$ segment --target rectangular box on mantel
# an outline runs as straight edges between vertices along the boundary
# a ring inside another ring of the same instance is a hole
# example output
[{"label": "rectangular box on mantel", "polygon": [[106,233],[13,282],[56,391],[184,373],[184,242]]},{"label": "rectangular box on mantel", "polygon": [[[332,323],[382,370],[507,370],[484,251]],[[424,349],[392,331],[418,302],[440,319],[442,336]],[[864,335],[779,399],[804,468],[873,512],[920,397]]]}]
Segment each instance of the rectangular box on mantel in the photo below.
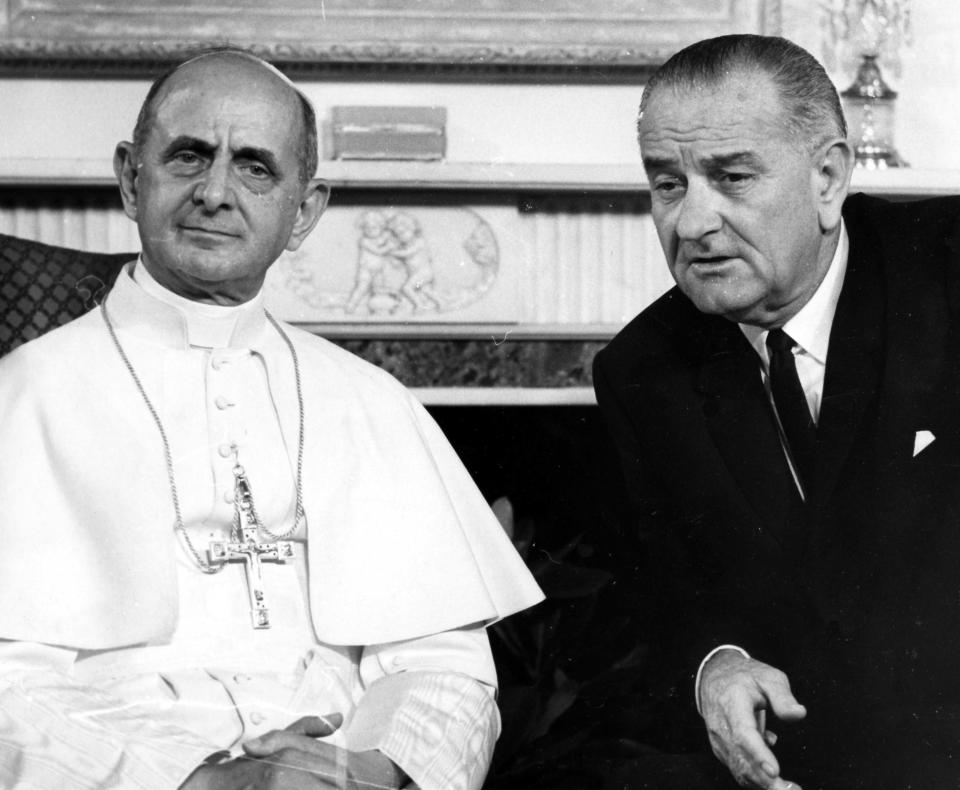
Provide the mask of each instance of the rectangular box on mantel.
[{"label": "rectangular box on mantel", "polygon": [[446,108],[440,107],[391,106],[334,106],[331,113],[333,159],[416,160],[439,160],[445,156],[446,142]]}]

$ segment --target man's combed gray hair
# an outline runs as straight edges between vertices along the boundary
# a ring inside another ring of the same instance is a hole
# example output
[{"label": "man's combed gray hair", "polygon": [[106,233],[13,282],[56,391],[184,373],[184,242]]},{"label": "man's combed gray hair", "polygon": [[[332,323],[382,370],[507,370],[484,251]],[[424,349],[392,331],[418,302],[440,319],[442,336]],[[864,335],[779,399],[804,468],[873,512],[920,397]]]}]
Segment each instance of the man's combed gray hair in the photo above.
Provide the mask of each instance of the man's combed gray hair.
[{"label": "man's combed gray hair", "polygon": [[215,47],[205,49],[167,70],[153,82],[140,109],[133,133],[133,145],[138,154],[142,151],[154,121],[157,99],[163,87],[174,74],[188,64],[205,57],[222,54],[233,55],[255,61],[274,73],[294,90],[298,98],[302,115],[301,129],[297,153],[300,181],[305,183],[315,176],[318,165],[318,142],[316,116],[313,106],[303,93],[284,75],[272,65],[244,49],[231,47]]},{"label": "man's combed gray hair", "polygon": [[780,96],[786,128],[802,144],[815,148],[827,139],[846,136],[847,129],[839,97],[833,84],[820,63],[805,49],[783,38],[744,34],[722,36],[697,42],[676,53],[657,70],[646,84],[641,100],[638,125],[652,95],[665,88],[692,89],[715,86],[732,73],[754,70],[766,74],[777,88]]}]

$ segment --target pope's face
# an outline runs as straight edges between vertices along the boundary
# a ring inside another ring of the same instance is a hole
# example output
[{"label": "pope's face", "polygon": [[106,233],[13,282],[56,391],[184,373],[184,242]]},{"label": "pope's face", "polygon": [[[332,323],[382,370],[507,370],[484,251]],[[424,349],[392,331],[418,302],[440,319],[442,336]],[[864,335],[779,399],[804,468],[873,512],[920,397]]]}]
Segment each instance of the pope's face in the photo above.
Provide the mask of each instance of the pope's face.
[{"label": "pope's face", "polygon": [[229,304],[245,302],[258,292],[268,269],[285,249],[295,250],[317,220],[303,217],[306,203],[316,199],[316,185],[300,182],[297,152],[302,119],[296,93],[266,68],[242,58],[209,56],[187,65],[170,78],[155,102],[154,121],[141,151],[135,152],[130,144],[121,144],[117,152],[136,168],[127,190],[120,175],[127,213],[138,222],[144,265],[159,282],[181,295],[201,301]]},{"label": "pope's face", "polygon": [[811,297],[829,266],[833,251],[818,218],[818,155],[805,149],[788,133],[782,119],[781,100],[767,75],[734,73],[718,85],[703,89],[662,87],[652,95],[638,127],[641,152],[651,188],[652,216],[675,282],[701,311],[741,322],[767,326],[781,325]]}]

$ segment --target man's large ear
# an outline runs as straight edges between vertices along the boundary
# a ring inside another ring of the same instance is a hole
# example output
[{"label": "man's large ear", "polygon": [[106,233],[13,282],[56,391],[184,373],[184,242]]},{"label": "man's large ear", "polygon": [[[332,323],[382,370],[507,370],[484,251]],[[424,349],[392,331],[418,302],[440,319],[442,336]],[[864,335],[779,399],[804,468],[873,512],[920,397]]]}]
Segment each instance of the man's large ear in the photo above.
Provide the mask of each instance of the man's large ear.
[{"label": "man's large ear", "polygon": [[132,220],[137,221],[137,200],[138,190],[137,178],[138,174],[137,165],[138,161],[133,143],[129,142],[119,142],[115,150],[113,160],[113,167],[118,183],[125,213]]},{"label": "man's large ear", "polygon": [[287,251],[296,251],[312,231],[326,207],[330,196],[330,188],[326,181],[319,179],[312,179],[305,189],[298,210],[297,216],[289,239],[286,246]]},{"label": "man's large ear", "polygon": [[836,138],[824,144],[817,153],[817,170],[814,176],[820,228],[824,232],[831,231],[839,225],[843,204],[849,191],[850,181],[853,173],[855,158],[854,153],[849,143],[841,138]]}]

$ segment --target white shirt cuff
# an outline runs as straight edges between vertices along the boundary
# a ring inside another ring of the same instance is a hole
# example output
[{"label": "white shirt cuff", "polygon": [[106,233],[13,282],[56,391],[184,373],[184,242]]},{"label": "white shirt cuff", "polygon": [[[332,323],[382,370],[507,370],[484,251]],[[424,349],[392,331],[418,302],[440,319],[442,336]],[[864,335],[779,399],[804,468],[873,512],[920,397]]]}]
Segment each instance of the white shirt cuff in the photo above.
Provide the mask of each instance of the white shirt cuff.
[{"label": "white shirt cuff", "polygon": [[711,650],[700,663],[696,676],[694,686],[695,702],[698,713],[702,714],[700,691],[700,683],[704,667],[712,657],[722,650],[733,650],[738,652],[745,658],[749,659],[750,655],[744,650],[738,646],[729,644],[723,644]]},{"label": "white shirt cuff", "polygon": [[492,687],[464,675],[417,671],[390,675],[375,682],[364,694],[344,734],[350,751],[378,750],[399,766],[423,790],[479,790],[485,778],[500,729],[500,721]]},{"label": "white shirt cuff", "polygon": [[364,647],[359,670],[366,690],[343,732],[348,748],[354,751],[377,749],[400,767],[423,790],[477,790],[483,783],[500,729],[500,719],[496,704],[496,674],[486,630],[480,624],[404,641]]}]

